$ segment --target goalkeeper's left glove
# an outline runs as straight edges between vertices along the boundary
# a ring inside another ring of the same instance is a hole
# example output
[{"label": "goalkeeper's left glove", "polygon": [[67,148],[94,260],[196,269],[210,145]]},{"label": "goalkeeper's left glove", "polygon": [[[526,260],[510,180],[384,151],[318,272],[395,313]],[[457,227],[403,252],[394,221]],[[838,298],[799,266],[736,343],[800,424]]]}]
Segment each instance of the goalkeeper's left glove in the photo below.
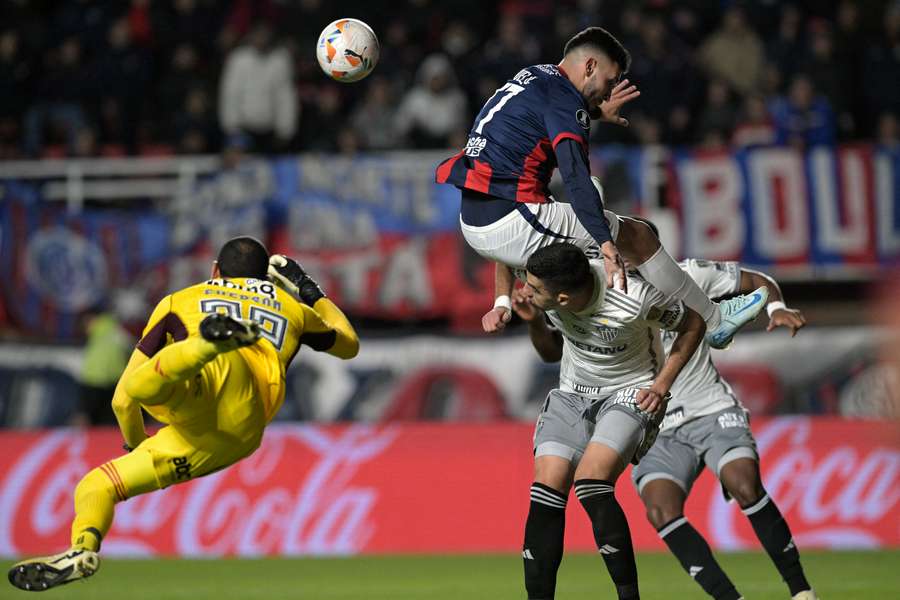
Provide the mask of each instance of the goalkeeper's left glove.
[{"label": "goalkeeper's left glove", "polygon": [[271,255],[269,261],[268,274],[271,280],[277,283],[309,306],[313,306],[317,300],[326,296],[321,288],[304,270],[296,261],[283,255]]}]

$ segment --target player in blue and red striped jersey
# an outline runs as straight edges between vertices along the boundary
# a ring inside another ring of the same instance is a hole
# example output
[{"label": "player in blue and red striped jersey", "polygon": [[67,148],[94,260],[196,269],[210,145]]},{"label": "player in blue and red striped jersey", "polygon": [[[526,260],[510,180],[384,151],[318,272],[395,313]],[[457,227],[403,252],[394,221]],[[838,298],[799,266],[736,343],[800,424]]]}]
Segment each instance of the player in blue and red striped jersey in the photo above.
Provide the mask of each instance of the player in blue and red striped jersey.
[{"label": "player in blue and red striped jersey", "polygon": [[[497,263],[495,307],[483,317],[483,326],[488,333],[502,329],[511,316],[510,294],[513,286],[513,269],[522,269],[532,252],[553,242],[568,241],[580,247],[590,257],[604,256],[608,286],[626,285],[622,253],[638,270],[642,276],[667,297],[680,299],[703,317],[707,325],[707,340],[713,348],[726,347],[739,329],[754,319],[766,303],[765,289],[716,304],[681,270],[645,224],[604,210],[601,194],[590,175],[588,143],[591,118],[627,126],[627,120],[619,116],[620,107],[640,94],[623,76],[632,60],[627,50],[606,30],[593,26],[575,35],[566,45],[560,65],[535,65],[521,70],[489,98],[477,116],[464,149],[437,167],[436,182],[453,184],[461,190],[461,228],[466,241],[476,252]],[[548,185],[553,172],[558,166],[571,203],[555,203],[549,193]]]}]

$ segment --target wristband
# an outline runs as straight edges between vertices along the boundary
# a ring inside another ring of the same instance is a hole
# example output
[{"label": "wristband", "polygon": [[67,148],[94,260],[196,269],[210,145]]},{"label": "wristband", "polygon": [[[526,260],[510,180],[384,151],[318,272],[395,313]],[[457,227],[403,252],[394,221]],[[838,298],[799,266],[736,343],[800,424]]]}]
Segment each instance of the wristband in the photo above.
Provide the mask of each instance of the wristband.
[{"label": "wristband", "polygon": [[768,316],[771,318],[773,313],[778,310],[787,309],[786,304],[782,301],[773,301],[769,302],[766,308]]},{"label": "wristband", "polygon": [[510,311],[512,310],[511,300],[508,295],[501,295],[495,299],[494,308],[502,307]]}]

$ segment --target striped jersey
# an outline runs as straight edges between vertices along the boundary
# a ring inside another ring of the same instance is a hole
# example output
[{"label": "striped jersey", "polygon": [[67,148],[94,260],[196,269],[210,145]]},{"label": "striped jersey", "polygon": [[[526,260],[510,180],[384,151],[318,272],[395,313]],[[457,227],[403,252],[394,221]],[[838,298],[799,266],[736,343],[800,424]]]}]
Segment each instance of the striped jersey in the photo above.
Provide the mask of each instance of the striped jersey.
[{"label": "striped jersey", "polygon": [[[721,377],[712,360],[709,346],[705,341],[701,341],[700,345],[681,371],[670,391],[671,396],[661,430],[673,428],[689,420],[735,406],[741,406],[730,385]],[[710,298],[716,298],[740,292],[741,274],[739,263],[734,262],[719,262],[691,259],[678,263]],[[670,351],[675,338],[673,332],[663,332],[662,339],[666,354]]]},{"label": "striped jersey", "polygon": [[494,93],[479,112],[470,131],[465,148],[439,165],[436,171],[436,181],[517,202],[543,203],[548,201],[550,180],[557,163],[555,148],[564,139],[574,139],[587,153],[590,122],[587,106],[579,92],[557,65],[543,64],[524,68]]},{"label": "striped jersey", "polygon": [[684,316],[684,306],[678,301],[668,303],[663,295],[637,275],[629,274],[627,294],[614,289],[607,289],[604,294],[599,293],[604,287],[605,272],[602,261],[590,261],[595,280],[596,297],[586,308],[577,313],[563,310],[551,310],[546,313],[551,323],[563,336],[563,350],[560,371],[560,390],[593,397],[604,397],[622,388],[649,385],[661,369],[665,356],[657,330],[676,328]]}]

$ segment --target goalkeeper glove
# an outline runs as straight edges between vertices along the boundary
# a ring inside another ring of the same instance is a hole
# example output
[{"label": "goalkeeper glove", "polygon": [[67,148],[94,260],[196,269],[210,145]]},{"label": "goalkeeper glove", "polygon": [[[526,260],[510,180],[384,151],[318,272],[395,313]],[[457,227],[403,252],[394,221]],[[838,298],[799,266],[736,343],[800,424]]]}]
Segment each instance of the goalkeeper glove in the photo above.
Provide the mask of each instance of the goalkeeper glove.
[{"label": "goalkeeper glove", "polygon": [[307,305],[312,306],[321,298],[325,297],[325,293],[321,288],[303,269],[296,261],[283,255],[271,255],[269,261],[268,274],[271,280],[299,298]]}]

